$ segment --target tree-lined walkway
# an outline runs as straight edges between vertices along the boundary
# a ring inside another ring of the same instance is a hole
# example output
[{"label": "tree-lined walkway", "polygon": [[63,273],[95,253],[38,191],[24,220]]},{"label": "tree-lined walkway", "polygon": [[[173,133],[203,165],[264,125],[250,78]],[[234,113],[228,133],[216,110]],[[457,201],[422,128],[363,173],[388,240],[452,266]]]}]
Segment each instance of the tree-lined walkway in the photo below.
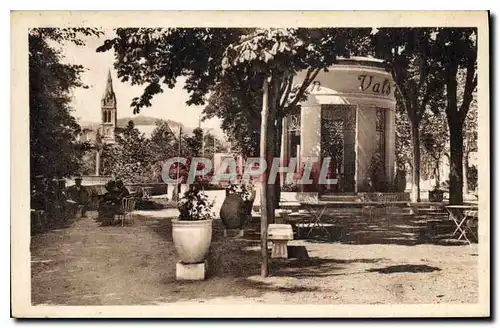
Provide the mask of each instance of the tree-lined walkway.
[{"label": "tree-lined walkway", "polygon": [[171,227],[169,218],[139,217],[133,227],[110,226],[104,227],[89,218],[78,219],[69,227],[32,236],[32,304],[96,305],[120,305],[157,304],[182,301],[199,302],[233,302],[337,304],[362,303],[452,303],[477,301],[477,246],[446,246],[430,244],[415,245],[377,244],[322,243],[300,240],[292,241],[292,256],[301,258],[270,262],[270,278],[260,278],[259,222],[254,220],[242,239],[223,239],[221,221],[214,221],[214,236],[209,262],[209,279],[198,282],[179,282],[175,280],[175,264],[178,258],[171,240]]}]

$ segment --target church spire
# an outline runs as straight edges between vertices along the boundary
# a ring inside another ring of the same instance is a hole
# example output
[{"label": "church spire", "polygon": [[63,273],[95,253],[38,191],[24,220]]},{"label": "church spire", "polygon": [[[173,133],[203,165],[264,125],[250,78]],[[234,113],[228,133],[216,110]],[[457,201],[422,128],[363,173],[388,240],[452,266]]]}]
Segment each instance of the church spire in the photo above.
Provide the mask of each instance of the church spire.
[{"label": "church spire", "polygon": [[101,100],[101,110],[102,118],[100,130],[99,132],[102,137],[104,143],[114,143],[115,137],[115,131],[117,124],[117,107],[116,96],[113,89],[111,74],[110,70],[108,70],[106,86],[104,93]]},{"label": "church spire", "polygon": [[113,88],[111,73],[109,69],[108,70],[107,81],[106,86],[101,102],[102,102],[102,106],[107,107],[116,107],[116,99],[115,94]]}]

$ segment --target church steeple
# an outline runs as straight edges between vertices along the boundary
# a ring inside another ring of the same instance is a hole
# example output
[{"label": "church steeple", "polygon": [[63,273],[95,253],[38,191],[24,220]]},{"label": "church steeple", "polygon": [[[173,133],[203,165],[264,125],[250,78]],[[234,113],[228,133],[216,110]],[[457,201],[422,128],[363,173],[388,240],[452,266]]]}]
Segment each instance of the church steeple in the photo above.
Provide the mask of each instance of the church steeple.
[{"label": "church steeple", "polygon": [[117,123],[117,108],[116,97],[113,88],[111,73],[108,68],[107,80],[105,90],[102,97],[101,102],[101,112],[102,114],[101,129],[103,141],[106,143],[110,143],[114,142],[115,136],[115,130]]},{"label": "church steeple", "polygon": [[106,86],[104,93],[102,97],[101,102],[102,107],[113,108],[117,107],[116,106],[116,97],[113,88],[111,73],[109,69],[108,68],[108,72]]}]

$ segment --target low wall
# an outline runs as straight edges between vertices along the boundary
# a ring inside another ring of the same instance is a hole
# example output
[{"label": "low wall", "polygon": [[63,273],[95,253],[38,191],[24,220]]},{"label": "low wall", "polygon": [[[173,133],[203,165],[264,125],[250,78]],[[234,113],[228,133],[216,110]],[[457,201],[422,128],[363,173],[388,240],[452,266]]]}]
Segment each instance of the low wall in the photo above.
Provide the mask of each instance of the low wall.
[{"label": "low wall", "polygon": [[383,197],[388,196],[397,196],[397,201],[410,201],[410,193],[406,192],[389,192],[375,193],[367,192],[365,193],[359,193],[361,196],[361,194],[366,195],[369,200],[374,201],[381,201]]},{"label": "low wall", "polygon": [[168,184],[162,183],[141,183],[139,184],[125,184],[126,188],[131,192],[135,192],[139,190],[140,189],[142,189],[152,196],[155,195],[163,195],[168,194],[170,189]]},{"label": "low wall", "polygon": [[[87,186],[95,186],[102,185],[104,186],[108,181],[112,179],[112,177],[110,176],[82,176],[82,185]],[[64,180],[66,180],[66,186],[70,186],[75,184],[74,179],[75,178],[69,178]]]}]

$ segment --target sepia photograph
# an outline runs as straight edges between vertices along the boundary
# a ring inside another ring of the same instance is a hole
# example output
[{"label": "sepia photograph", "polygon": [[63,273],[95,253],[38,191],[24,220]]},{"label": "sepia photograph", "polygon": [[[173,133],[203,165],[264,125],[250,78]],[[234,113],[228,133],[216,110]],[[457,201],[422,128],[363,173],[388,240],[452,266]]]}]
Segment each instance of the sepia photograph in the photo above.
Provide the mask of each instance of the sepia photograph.
[{"label": "sepia photograph", "polygon": [[12,316],[20,318],[133,317],[490,317],[490,276],[489,13],[485,11],[439,12],[39,12],[11,12],[12,55],[12,156],[11,160]]}]

